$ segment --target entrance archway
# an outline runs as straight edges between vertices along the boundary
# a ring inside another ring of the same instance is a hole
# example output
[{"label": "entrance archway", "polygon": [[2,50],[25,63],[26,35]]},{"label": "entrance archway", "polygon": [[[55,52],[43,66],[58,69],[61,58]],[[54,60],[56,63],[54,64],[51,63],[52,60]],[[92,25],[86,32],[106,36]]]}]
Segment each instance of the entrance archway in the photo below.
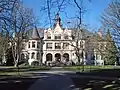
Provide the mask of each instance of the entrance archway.
[{"label": "entrance archway", "polygon": [[46,56],[46,61],[52,61],[52,54],[50,53],[49,52]]},{"label": "entrance archway", "polygon": [[55,60],[57,61],[61,61],[61,55],[58,53],[56,53],[55,56]]},{"label": "entrance archway", "polygon": [[65,61],[69,61],[69,54],[68,53],[64,53],[63,56],[63,57]]}]

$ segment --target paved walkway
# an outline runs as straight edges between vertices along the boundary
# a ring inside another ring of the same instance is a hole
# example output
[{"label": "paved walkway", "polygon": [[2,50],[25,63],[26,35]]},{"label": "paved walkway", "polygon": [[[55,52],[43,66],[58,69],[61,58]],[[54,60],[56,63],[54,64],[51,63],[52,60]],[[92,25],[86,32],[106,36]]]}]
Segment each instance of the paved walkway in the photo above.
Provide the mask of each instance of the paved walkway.
[{"label": "paved walkway", "polygon": [[[70,78],[69,76],[63,74],[67,72],[63,71],[63,72],[58,71],[52,72],[48,71],[50,72],[46,72],[47,73],[45,74],[45,72],[39,72],[42,74],[44,73],[46,76],[43,77],[37,80],[28,90],[80,90],[76,88],[75,88],[74,84]],[[67,73],[69,73],[68,71]]]},{"label": "paved walkway", "polygon": [[94,79],[109,80],[118,80],[118,78],[114,77],[104,77],[96,76],[92,76],[78,75],[74,73],[76,72],[70,71],[41,71],[43,72],[34,72],[34,74],[36,73],[36,76],[38,73],[39,79],[27,90],[78,90],[80,89],[76,88],[70,77],[83,78],[90,78]]}]

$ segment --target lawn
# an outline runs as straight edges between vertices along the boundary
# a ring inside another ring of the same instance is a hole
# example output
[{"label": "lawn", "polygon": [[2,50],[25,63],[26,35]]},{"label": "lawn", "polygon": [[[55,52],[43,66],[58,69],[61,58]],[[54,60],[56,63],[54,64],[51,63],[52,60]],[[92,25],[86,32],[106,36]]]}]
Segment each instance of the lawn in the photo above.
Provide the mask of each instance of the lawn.
[{"label": "lawn", "polygon": [[[100,66],[90,66],[86,65],[84,66],[68,66],[64,67],[63,66],[64,70],[69,70],[78,71],[82,71],[84,69],[85,72],[88,72],[93,70],[106,69],[113,69],[114,67],[115,66],[110,65]],[[118,68],[120,67],[115,67],[117,68]]]},{"label": "lawn", "polygon": [[19,67],[19,69],[11,66],[10,67],[2,66],[0,68],[0,77],[3,76],[10,76],[14,75],[12,76],[22,75],[28,73],[30,72],[28,71],[35,71],[46,70],[50,70],[50,67],[46,67],[44,66],[40,67],[40,66],[33,67],[31,66]]}]

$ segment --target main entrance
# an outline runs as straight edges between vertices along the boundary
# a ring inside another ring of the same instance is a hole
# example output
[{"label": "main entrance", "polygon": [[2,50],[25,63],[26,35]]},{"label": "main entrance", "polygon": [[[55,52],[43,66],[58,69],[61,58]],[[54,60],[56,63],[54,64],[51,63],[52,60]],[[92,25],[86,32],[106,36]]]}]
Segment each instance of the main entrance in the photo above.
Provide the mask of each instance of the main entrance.
[{"label": "main entrance", "polygon": [[57,61],[61,61],[61,55],[58,53],[56,53],[55,56],[55,60]]}]

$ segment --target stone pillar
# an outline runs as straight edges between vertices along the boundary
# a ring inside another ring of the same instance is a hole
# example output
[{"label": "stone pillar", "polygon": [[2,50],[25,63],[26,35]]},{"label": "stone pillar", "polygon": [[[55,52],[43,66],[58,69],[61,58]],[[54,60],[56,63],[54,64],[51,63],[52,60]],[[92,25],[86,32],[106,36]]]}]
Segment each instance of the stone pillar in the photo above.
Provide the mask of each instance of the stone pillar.
[{"label": "stone pillar", "polygon": [[46,53],[44,51],[42,59],[42,63],[44,63],[45,65],[46,57]]},{"label": "stone pillar", "polygon": [[55,61],[55,55],[56,54],[52,53],[52,61]]}]

